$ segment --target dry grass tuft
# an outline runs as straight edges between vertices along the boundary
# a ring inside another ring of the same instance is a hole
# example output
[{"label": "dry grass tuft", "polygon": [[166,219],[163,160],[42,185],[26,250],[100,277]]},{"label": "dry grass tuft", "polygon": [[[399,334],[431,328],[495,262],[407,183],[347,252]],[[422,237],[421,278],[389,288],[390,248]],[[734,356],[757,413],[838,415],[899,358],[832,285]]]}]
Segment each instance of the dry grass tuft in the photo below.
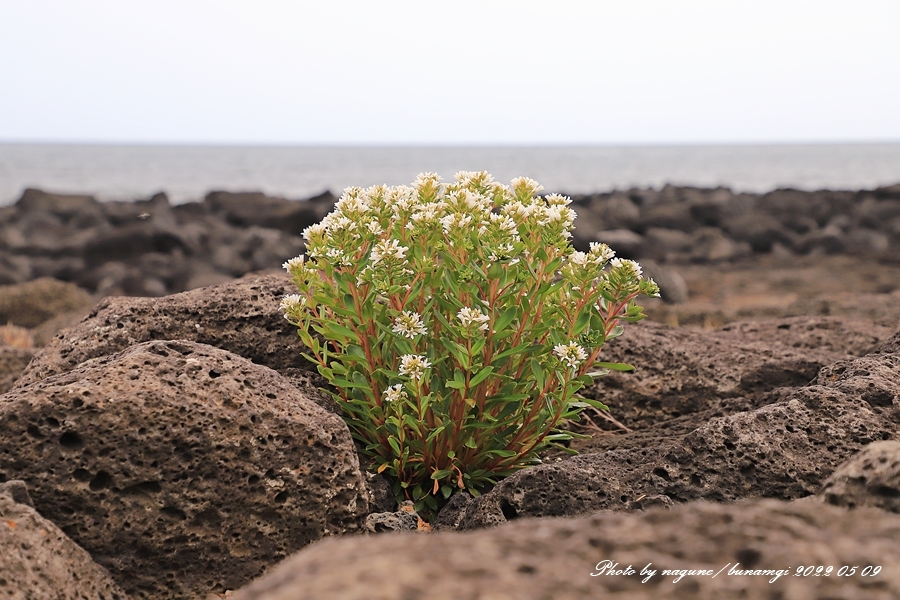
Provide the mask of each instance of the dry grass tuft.
[{"label": "dry grass tuft", "polygon": [[3,345],[20,348],[30,348],[34,347],[34,340],[29,330],[9,323],[0,327],[0,345]]}]

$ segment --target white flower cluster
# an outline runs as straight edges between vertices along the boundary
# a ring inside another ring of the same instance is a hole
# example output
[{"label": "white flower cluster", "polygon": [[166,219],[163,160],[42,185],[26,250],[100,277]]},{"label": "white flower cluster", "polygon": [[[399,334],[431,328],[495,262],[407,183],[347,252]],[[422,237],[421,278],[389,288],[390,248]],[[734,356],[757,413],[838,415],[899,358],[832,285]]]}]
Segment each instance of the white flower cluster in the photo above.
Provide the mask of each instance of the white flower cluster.
[{"label": "white flower cluster", "polygon": [[293,322],[297,320],[299,314],[303,309],[306,306],[307,300],[306,296],[298,294],[291,294],[283,297],[280,304],[280,309],[284,314],[285,319],[293,323]]},{"label": "white flower cluster", "polygon": [[642,269],[639,263],[635,261],[626,259],[615,258],[610,261],[610,265],[614,268],[630,271],[633,273],[635,278],[640,278],[642,274]]},{"label": "white flower cluster", "polygon": [[571,368],[576,367],[582,363],[587,359],[587,353],[581,346],[574,342],[570,342],[567,344],[562,344],[555,346],[553,351],[560,360]]},{"label": "white flower cluster", "polygon": [[407,393],[403,389],[402,384],[397,384],[389,387],[383,392],[383,398],[385,402],[397,402],[408,398]]},{"label": "white flower cluster", "polygon": [[419,355],[412,355],[408,354],[402,356],[399,371],[401,375],[407,376],[414,380],[418,380],[422,378],[426,369],[430,368],[431,364],[426,357]]},{"label": "white flower cluster", "polygon": [[464,307],[456,314],[464,329],[469,329],[472,325],[477,325],[479,330],[486,331],[489,326],[490,317],[477,310],[468,307]]},{"label": "white flower cluster", "polygon": [[421,317],[418,313],[411,311],[405,311],[393,320],[393,331],[399,335],[413,340],[417,335],[423,335],[427,334],[427,329],[423,323]]},{"label": "white flower cluster", "polygon": [[371,263],[375,266],[379,261],[388,259],[404,260],[409,247],[401,246],[398,240],[394,239],[382,240],[378,242],[372,250],[370,256]]}]

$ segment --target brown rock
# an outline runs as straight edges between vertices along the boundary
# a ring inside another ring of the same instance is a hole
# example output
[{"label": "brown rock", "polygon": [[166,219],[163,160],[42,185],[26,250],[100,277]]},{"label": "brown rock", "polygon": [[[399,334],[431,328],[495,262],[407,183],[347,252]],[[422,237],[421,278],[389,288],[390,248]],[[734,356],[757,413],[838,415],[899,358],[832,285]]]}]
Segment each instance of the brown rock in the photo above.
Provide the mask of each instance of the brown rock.
[{"label": "brown rock", "polygon": [[867,506],[879,508],[900,514],[900,441],[884,441],[871,444],[839,467],[824,484],[818,495],[829,504],[852,508]]},{"label": "brown rock", "polygon": [[11,389],[34,355],[37,349],[32,348],[20,348],[0,345],[0,395]]},{"label": "brown rock", "polygon": [[[632,429],[698,413],[697,427],[711,416],[722,416],[724,408],[737,399],[755,398],[759,402],[767,402],[760,395],[778,388],[804,386],[811,382],[821,368],[851,355],[862,355],[891,334],[891,329],[860,320],[840,317],[793,317],[789,318],[732,323],[712,332],[670,327],[647,321],[626,328],[624,335],[605,346],[601,355],[601,360],[627,363],[636,367],[633,373],[611,373],[599,379],[594,388],[585,393],[609,405],[613,417]],[[716,415],[705,414],[712,409]],[[745,409],[752,405],[740,404]]]},{"label": "brown rock", "polygon": [[[700,503],[637,514],[599,513],[587,518],[528,520],[492,530],[461,534],[403,535],[327,540],[300,552],[234,595],[232,600],[281,600],[294,599],[391,600],[399,598],[524,600],[604,598],[627,600],[690,599],[705,600],[760,600],[774,598],[841,598],[849,600],[889,600],[900,596],[900,573],[894,567],[900,560],[900,516],[867,509],[852,512],[808,502],[788,503],[769,500],[730,505]],[[809,565],[830,567],[829,576],[795,576]],[[707,575],[663,574],[663,570],[709,570]],[[837,576],[843,565],[858,565],[853,576]],[[611,562],[616,570],[634,569],[632,574],[607,574]],[[749,570],[781,572],[738,575],[734,572]],[[648,568],[657,572],[651,576],[640,572]],[[871,567],[881,567],[874,576]]]},{"label": "brown rock", "polygon": [[276,370],[303,366],[309,364],[300,356],[301,345],[294,329],[279,312],[280,299],[286,294],[295,293],[296,289],[286,276],[253,277],[160,298],[141,298],[109,297],[100,302],[88,317],[75,327],[62,332],[39,353],[22,376],[19,385],[26,385],[51,375],[68,371],[86,360],[118,352],[134,344],[151,340],[186,339],[224,349]]},{"label": "brown rock", "polygon": [[0,486],[0,583],[0,597],[18,600],[81,600],[85,598],[115,600],[128,600],[126,595],[103,568],[93,562],[89,554],[70,539],[55,525],[26,503],[19,502]]},{"label": "brown rock", "polygon": [[73,284],[49,278],[41,278],[25,283],[0,286],[0,324],[11,323],[22,327],[33,328],[61,314],[89,309],[94,302],[88,293]]},{"label": "brown rock", "polygon": [[238,588],[290,553],[323,536],[357,530],[368,503],[354,445],[343,420],[319,408],[277,373],[222,350],[184,340],[149,342],[84,363],[76,369],[12,391],[0,399],[0,479],[23,479],[32,491],[37,509],[93,555],[131,595],[154,598],[203,597],[207,592]]},{"label": "brown rock", "polygon": [[[841,463],[871,442],[892,439],[896,431],[900,365],[895,354],[877,354],[840,362],[823,369],[812,386],[801,383],[815,371],[815,351],[804,348],[804,362],[795,357],[783,363],[761,360],[766,355],[751,342],[735,349],[723,344],[715,357],[712,352],[686,361],[681,373],[667,374],[665,366],[659,369],[658,405],[634,403],[628,416],[642,428],[627,435],[617,449],[549,463],[521,471],[500,482],[490,492],[472,501],[459,521],[462,530],[492,525],[523,517],[579,515],[602,509],[624,510],[637,497],[665,495],[677,503],[703,498],[719,501],[759,497],[791,499],[812,495]],[[695,413],[645,426],[666,407],[694,409]],[[689,390],[675,382],[709,381],[715,384]],[[771,353],[785,357],[784,350],[770,341]],[[619,396],[624,405],[630,398],[625,386]],[[696,366],[701,364],[709,375],[699,375]],[[730,360],[735,365],[716,364],[717,359]],[[661,362],[673,360],[664,353]]]}]

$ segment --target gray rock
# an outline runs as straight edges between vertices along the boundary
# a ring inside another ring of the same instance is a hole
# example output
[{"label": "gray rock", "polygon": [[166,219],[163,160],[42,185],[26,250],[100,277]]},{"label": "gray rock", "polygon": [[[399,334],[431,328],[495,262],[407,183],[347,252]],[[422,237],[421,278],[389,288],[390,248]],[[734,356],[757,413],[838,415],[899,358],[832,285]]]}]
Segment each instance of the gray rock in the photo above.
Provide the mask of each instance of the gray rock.
[{"label": "gray rock", "polygon": [[82,364],[76,369],[15,390],[0,398],[0,479],[22,479],[32,491],[37,509],[93,555],[130,594],[159,598],[201,597],[210,591],[234,589],[256,577],[275,562],[322,536],[358,531],[369,504],[354,445],[343,421],[318,407],[275,372],[217,348],[183,340],[147,342]]},{"label": "gray rock", "polygon": [[611,247],[616,253],[616,255],[625,258],[634,258],[640,255],[643,238],[641,235],[629,230],[623,229],[607,230],[597,232],[594,236],[593,241],[604,243]]},{"label": "gray rock", "polygon": [[7,496],[17,503],[26,505],[30,507],[34,508],[34,504],[28,492],[25,482],[20,480],[12,480],[4,483],[0,483],[0,495],[5,495]]},{"label": "gray rock", "polygon": [[70,539],[53,523],[40,515],[27,503],[20,502],[0,489],[0,589],[0,596],[16,600],[81,600],[86,599],[127,600],[127,596],[103,568],[93,562],[89,554]]},{"label": "gray rock", "polygon": [[[402,598],[525,600],[603,598],[635,600],[681,599],[722,600],[785,598],[843,598],[849,600],[891,600],[900,596],[900,574],[892,566],[900,562],[900,516],[866,508],[850,513],[837,507],[763,500],[732,505],[701,503],[633,514],[599,513],[587,518],[527,520],[491,530],[459,534],[375,536],[328,540],[301,551],[273,569],[270,573],[235,593],[232,600],[285,600],[289,598],[360,600],[384,600]],[[797,577],[798,569],[810,565],[830,566],[829,576]],[[598,565],[613,563],[616,570],[634,569],[631,575],[599,574]],[[663,574],[663,570],[710,570],[708,576]],[[731,570],[781,570],[780,574],[735,575]],[[858,565],[854,576],[837,577],[842,565]],[[879,573],[862,575],[865,566],[881,566]],[[645,568],[656,571],[656,575],[639,574]]]},{"label": "gray rock", "polygon": [[687,301],[689,296],[688,288],[684,279],[675,268],[658,264],[654,261],[650,260],[641,260],[640,264],[642,265],[645,277],[650,277],[656,282],[659,287],[662,300],[667,303],[674,304],[682,303]]},{"label": "gray rock", "polygon": [[843,464],[826,480],[818,494],[826,502],[833,505],[854,508],[865,506],[879,508],[900,514],[900,441],[884,441],[871,444]]},{"label": "gray rock", "polygon": [[416,531],[418,527],[418,517],[416,513],[402,510],[394,512],[370,513],[365,520],[365,531],[372,534],[385,533],[399,533],[403,532]]}]

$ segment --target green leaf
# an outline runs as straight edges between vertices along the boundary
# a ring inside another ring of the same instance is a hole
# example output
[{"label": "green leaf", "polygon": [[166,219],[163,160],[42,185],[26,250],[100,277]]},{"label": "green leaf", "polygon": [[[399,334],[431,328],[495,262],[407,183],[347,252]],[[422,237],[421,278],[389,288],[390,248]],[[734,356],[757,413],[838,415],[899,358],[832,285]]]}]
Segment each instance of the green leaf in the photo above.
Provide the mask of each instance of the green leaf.
[{"label": "green leaf", "polygon": [[441,469],[443,470],[438,470],[432,473],[430,477],[433,480],[440,480],[450,476],[454,473],[452,469]]},{"label": "green leaf", "polygon": [[469,385],[473,388],[482,382],[493,372],[494,368],[491,366],[486,366],[481,369],[475,376],[470,379]]},{"label": "green leaf", "polygon": [[605,369],[622,372],[630,372],[635,370],[635,367],[631,365],[623,363],[613,363],[603,362],[597,361],[599,362],[595,362],[593,366],[599,367]]},{"label": "green leaf", "polygon": [[401,452],[398,440],[392,436],[388,438],[388,442],[397,457],[402,453]]}]

